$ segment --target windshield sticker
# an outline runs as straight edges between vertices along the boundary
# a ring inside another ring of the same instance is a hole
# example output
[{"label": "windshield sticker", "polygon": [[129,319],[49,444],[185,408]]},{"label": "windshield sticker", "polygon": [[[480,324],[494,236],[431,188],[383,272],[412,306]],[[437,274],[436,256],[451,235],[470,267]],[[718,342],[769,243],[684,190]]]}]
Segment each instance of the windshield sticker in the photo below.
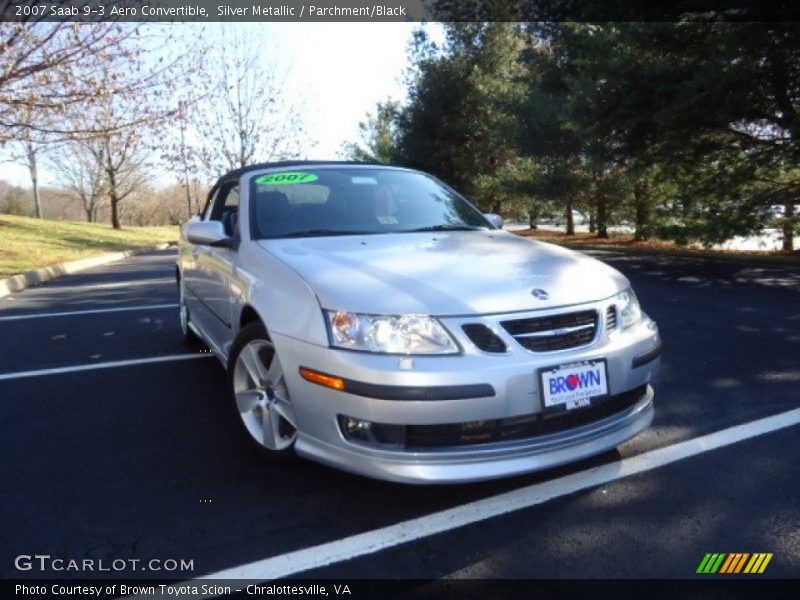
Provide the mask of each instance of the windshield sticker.
[{"label": "windshield sticker", "polygon": [[377,185],[377,180],[373,177],[355,176],[351,178],[352,183],[358,185]]},{"label": "windshield sticker", "polygon": [[389,215],[391,216],[378,216],[377,219],[381,224],[388,225],[395,225],[399,223],[397,217]]},{"label": "windshield sticker", "polygon": [[283,185],[292,185],[296,184],[309,183],[317,180],[318,176],[312,173],[296,172],[281,172],[262,176],[256,179],[256,183],[260,184]]}]

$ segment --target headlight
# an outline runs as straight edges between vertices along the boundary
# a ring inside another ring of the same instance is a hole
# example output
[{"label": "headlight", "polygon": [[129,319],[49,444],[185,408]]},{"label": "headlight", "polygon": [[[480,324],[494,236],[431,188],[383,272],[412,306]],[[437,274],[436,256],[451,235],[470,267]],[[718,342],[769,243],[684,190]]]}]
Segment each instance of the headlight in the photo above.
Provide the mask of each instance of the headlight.
[{"label": "headlight", "polygon": [[381,353],[412,354],[451,354],[459,352],[458,347],[449,334],[437,320],[429,316],[415,315],[386,316],[361,314],[342,311],[326,311],[329,326],[331,343],[335,347]]},{"label": "headlight", "polygon": [[615,297],[615,302],[620,312],[622,324],[622,328],[625,329],[639,321],[642,316],[642,312],[635,294],[632,288],[629,288],[622,292]]}]

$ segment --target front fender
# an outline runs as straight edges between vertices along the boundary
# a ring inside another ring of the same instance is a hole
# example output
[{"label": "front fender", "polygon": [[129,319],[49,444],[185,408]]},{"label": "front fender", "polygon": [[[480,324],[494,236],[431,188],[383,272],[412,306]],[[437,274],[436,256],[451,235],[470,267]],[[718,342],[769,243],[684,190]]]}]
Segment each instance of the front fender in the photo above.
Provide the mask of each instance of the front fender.
[{"label": "front fender", "polygon": [[242,321],[242,313],[248,305],[257,313],[269,331],[321,346],[328,346],[328,337],[319,300],[310,285],[292,269],[266,250],[251,242],[240,244],[236,276],[232,284],[233,311],[235,331],[237,335]]}]

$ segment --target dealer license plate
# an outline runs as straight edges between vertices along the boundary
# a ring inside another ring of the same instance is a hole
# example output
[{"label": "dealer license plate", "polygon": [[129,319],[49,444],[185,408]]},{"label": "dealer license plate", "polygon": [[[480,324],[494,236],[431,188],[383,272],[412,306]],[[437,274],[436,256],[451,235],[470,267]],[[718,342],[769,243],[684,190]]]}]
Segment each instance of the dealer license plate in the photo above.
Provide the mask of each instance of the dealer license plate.
[{"label": "dealer license plate", "polygon": [[590,406],[593,399],[608,395],[608,383],[606,362],[604,359],[576,362],[539,370],[542,394],[545,409],[556,408],[570,410]]}]

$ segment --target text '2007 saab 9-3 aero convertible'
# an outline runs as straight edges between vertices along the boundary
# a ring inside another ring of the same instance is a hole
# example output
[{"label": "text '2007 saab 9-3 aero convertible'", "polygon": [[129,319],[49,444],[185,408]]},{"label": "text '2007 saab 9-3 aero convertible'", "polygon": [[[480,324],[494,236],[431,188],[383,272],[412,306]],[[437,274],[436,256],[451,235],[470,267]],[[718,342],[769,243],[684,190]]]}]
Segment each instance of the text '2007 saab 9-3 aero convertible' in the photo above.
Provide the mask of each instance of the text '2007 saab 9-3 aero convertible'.
[{"label": "text '2007 saab 9-3 aero convertible'", "polygon": [[615,269],[586,255],[505,232],[499,215],[483,214],[460,194],[431,175],[410,169],[359,163],[298,161],[255,165],[226,173],[212,189],[204,212],[184,225],[177,268],[181,325],[185,336],[199,336],[227,368],[232,408],[249,443],[260,453],[279,460],[298,455],[358,474],[399,482],[436,483],[476,481],[544,469],[608,451],[645,430],[653,420],[653,380],[659,365],[661,341],[656,324],[641,309],[628,280]]}]

